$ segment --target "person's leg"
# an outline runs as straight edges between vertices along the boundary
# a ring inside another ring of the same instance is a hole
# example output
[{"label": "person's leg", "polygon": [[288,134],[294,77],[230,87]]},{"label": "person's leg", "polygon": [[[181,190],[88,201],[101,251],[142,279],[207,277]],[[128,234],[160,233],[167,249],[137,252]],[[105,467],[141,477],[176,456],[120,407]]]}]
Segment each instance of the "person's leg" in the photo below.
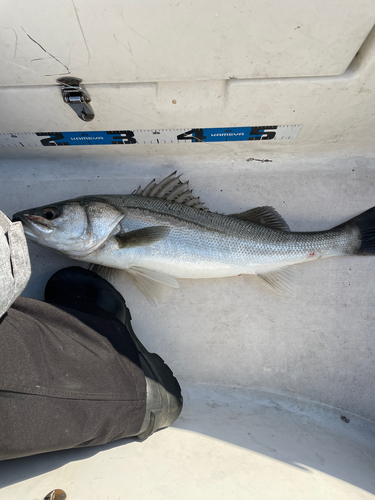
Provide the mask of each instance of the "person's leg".
[{"label": "person's leg", "polygon": [[[133,331],[131,324],[131,315],[122,296],[112,285],[92,271],[79,267],[71,267],[61,270],[54,274],[47,283],[45,291],[45,300],[50,303],[68,312],[93,328],[96,328],[96,317],[115,316],[125,327],[127,333],[131,338],[137,349],[141,366],[146,378],[147,394],[146,414],[138,436],[142,440],[148,437],[157,430],[171,425],[178,417],[181,412],[183,403],[180,386],[170,369],[159,355],[148,352]],[[111,342],[116,342],[117,335],[113,336],[112,332],[101,330],[100,334],[110,336]]]},{"label": "person's leg", "polygon": [[[160,377],[155,363],[151,383],[158,385],[156,391],[145,378],[148,368],[139,352],[141,344],[136,344],[134,332],[130,332],[130,317],[124,304],[124,321],[129,324],[128,328],[121,322],[108,304],[118,301],[118,292],[109,293],[111,286],[104,280],[88,284],[83,271],[73,271],[76,281],[84,280],[91,293],[96,289],[106,288],[105,310],[94,300],[83,297],[80,304],[73,297],[73,308],[69,307],[68,298],[59,298],[68,305],[58,304],[54,305],[24,298],[18,299],[0,323],[0,459],[14,458],[48,451],[100,444],[139,434],[144,438],[159,428],[169,425],[178,417],[182,407],[182,400],[177,382],[170,371],[162,376],[167,384],[172,382],[173,390],[178,392],[169,398],[175,402],[174,406],[165,401],[165,388],[155,380],[155,374]],[[73,277],[70,271],[64,270],[56,277],[72,282]],[[46,301],[48,293],[53,287],[46,285]],[[57,282],[53,276],[49,283]],[[159,414],[165,415],[161,421]]]}]

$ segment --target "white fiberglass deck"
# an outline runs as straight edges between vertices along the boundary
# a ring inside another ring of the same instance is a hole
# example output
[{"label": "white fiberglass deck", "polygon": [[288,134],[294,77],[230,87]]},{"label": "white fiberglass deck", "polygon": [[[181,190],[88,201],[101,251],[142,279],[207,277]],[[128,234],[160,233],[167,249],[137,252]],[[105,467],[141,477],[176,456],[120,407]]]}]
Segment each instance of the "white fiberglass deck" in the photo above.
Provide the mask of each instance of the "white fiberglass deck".
[{"label": "white fiberglass deck", "polygon": [[[175,499],[211,498],[220,499],[366,499],[375,496],[374,362],[373,257],[344,257],[301,265],[295,279],[296,295],[293,299],[279,296],[254,277],[208,280],[180,280],[180,289],[167,290],[158,308],[151,307],[129,279],[115,283],[124,295],[132,312],[134,329],[146,346],[163,357],[181,382],[185,403],[182,415],[172,428],[160,431],[144,442],[129,440],[91,449],[73,450],[0,463],[1,498],[7,500],[30,498],[38,500],[55,488],[64,489],[69,499]],[[123,157],[121,150],[108,148],[105,155],[83,159],[75,150],[60,152],[60,161],[51,161],[44,150],[33,156],[30,152],[8,152],[2,163],[2,208],[10,216],[17,210],[84,194],[129,192],[155,176],[161,178],[175,167],[191,180],[191,187],[212,210],[233,213],[255,206],[271,204],[284,216],[294,230],[323,229],[336,225],[373,205],[375,159],[370,154],[358,156],[278,157],[269,165],[248,162],[240,148],[236,160],[229,154],[213,160],[177,155],[172,166],[161,157]],[[33,275],[24,295],[42,299],[45,282],[56,269],[78,263],[30,243]]]},{"label": "white fiberglass deck", "polygon": [[180,418],[173,427],[156,433],[143,443],[131,439],[105,446],[55,453],[0,463],[0,484],[3,488],[1,498],[16,500],[32,499],[40,500],[50,491],[57,488],[63,489],[70,499],[111,500],[129,499],[148,500],[182,499],[291,500],[362,500],[374,498],[375,482],[374,423],[331,408],[266,393],[237,388],[219,388],[210,386],[183,384],[185,407]]}]

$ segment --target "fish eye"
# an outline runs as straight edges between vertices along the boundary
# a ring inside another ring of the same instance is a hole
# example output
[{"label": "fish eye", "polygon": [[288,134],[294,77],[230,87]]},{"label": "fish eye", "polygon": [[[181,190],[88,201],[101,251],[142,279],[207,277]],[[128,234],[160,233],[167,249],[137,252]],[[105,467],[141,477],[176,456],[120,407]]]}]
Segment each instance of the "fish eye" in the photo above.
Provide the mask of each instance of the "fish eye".
[{"label": "fish eye", "polygon": [[60,212],[54,207],[48,207],[43,210],[43,214],[46,219],[48,220],[52,220],[59,216],[60,214]]}]

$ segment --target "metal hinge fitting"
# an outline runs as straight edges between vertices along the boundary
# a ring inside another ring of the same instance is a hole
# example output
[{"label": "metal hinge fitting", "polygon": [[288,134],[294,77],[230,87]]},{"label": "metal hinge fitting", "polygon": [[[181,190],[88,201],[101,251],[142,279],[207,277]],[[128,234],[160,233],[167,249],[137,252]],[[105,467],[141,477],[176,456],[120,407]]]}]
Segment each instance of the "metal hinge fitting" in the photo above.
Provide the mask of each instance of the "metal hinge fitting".
[{"label": "metal hinge fitting", "polygon": [[87,91],[80,85],[82,81],[81,79],[73,77],[65,77],[63,78],[58,78],[57,82],[62,85],[62,95],[64,102],[70,105],[70,106],[82,120],[87,121],[91,121],[95,115],[93,110],[90,104],[91,99]]},{"label": "metal hinge fitting", "polygon": [[54,489],[56,490],[53,490],[45,496],[43,500],[66,500],[67,496],[65,492],[63,490],[59,489]]}]

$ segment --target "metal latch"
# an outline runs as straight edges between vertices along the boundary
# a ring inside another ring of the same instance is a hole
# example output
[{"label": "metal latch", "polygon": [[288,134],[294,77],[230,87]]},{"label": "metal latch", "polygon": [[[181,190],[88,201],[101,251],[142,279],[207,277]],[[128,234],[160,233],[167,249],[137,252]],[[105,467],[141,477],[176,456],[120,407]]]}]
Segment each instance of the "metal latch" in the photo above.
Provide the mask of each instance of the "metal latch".
[{"label": "metal latch", "polygon": [[61,90],[64,102],[70,105],[70,106],[82,120],[87,121],[91,121],[95,115],[93,110],[90,104],[91,99],[87,91],[80,85],[82,81],[81,79],[73,77],[63,77],[65,78],[60,78],[56,81],[63,86]]}]

